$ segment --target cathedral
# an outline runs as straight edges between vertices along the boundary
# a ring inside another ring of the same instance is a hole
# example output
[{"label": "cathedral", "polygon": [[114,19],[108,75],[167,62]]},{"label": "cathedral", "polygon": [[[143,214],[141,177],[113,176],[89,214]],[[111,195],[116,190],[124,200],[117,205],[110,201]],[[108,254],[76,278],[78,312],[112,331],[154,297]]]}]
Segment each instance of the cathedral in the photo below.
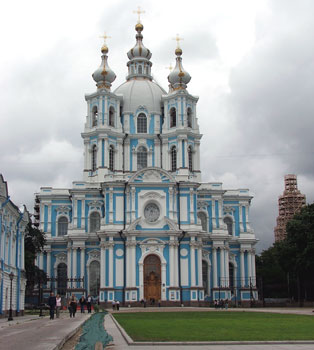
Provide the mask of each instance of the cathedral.
[{"label": "cathedral", "polygon": [[101,63],[92,76],[96,84],[96,91],[85,96],[87,104],[87,116],[82,136],[84,144],[84,158],[83,181],[74,181],[71,189],[42,187],[35,197],[35,210],[36,224],[46,235],[47,241],[44,251],[37,256],[37,265],[46,271],[48,280],[45,291],[51,290],[64,296],[90,294],[105,306],[118,299],[123,305],[136,306],[145,301],[148,305],[157,303],[163,305],[208,305],[216,299],[226,299],[235,303],[246,303],[257,298],[255,263],[255,247],[257,240],[249,222],[249,209],[252,197],[248,189],[225,190],[220,182],[202,183],[201,178],[200,133],[197,115],[198,97],[191,95],[186,88],[192,77],[182,66],[182,50],[178,45],[175,50],[176,64],[168,76],[169,87],[168,92],[153,80],[152,73],[152,53],[143,44],[143,26],[139,20],[135,26],[136,40],[135,46],[129,50],[126,81],[112,92],[111,86],[116,77],[108,62],[108,48],[105,42],[101,49]]}]

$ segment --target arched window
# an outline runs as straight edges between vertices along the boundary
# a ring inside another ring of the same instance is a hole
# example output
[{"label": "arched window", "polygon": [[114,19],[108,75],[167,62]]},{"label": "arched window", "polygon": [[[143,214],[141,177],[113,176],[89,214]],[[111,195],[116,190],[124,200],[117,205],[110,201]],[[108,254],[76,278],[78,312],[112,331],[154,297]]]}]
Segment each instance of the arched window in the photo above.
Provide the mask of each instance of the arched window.
[{"label": "arched window", "polygon": [[63,216],[58,219],[58,236],[62,236],[67,235],[68,227],[68,219],[65,217]]},{"label": "arched window", "polygon": [[233,264],[229,263],[229,287],[231,290],[231,294],[234,294],[234,268]]},{"label": "arched window", "polygon": [[229,235],[233,235],[233,222],[231,218],[229,217],[225,217],[223,221],[224,221],[224,222],[227,226],[227,230]]},{"label": "arched window", "polygon": [[98,110],[97,106],[94,106],[92,110],[92,127],[93,127],[97,126],[98,118]]},{"label": "arched window", "polygon": [[174,145],[171,149],[171,171],[174,172],[177,170],[177,151],[175,146]]},{"label": "arched window", "polygon": [[92,171],[96,171],[97,165],[97,146],[95,145],[92,146],[91,163],[91,167]]},{"label": "arched window", "polygon": [[147,133],[147,118],[145,114],[144,113],[140,113],[137,118],[137,133]]},{"label": "arched window", "polygon": [[143,66],[139,65],[138,70],[138,74],[142,74],[142,67]]},{"label": "arched window", "polygon": [[131,74],[134,74],[134,67],[135,66],[131,65]]},{"label": "arched window", "polygon": [[147,167],[147,150],[144,146],[140,146],[137,151],[137,170],[139,170]]},{"label": "arched window", "polygon": [[111,145],[110,144],[109,151],[109,170],[114,171],[114,147]]},{"label": "arched window", "polygon": [[187,126],[191,128],[192,128],[192,111],[190,107],[187,109]]},{"label": "arched window", "polygon": [[114,126],[115,124],[114,116],[115,112],[114,108],[111,106],[109,109],[109,126]]},{"label": "arched window", "polygon": [[201,222],[202,228],[202,230],[207,232],[208,230],[207,221],[207,217],[205,213],[203,212],[198,212],[198,214],[197,215]]},{"label": "arched window", "polygon": [[100,262],[95,260],[91,262],[89,266],[89,294],[94,297],[97,297],[99,293],[100,283]]},{"label": "arched window", "polygon": [[95,232],[99,230],[100,228],[100,214],[97,212],[92,212],[90,216],[90,232]]},{"label": "arched window", "polygon": [[170,110],[170,127],[175,127],[176,125],[176,110],[173,106]]},{"label": "arched window", "polygon": [[189,146],[188,149],[188,157],[189,167],[189,171],[191,171],[192,173],[193,169],[193,151],[191,146]]},{"label": "arched window", "polygon": [[209,293],[208,286],[209,285],[208,280],[208,266],[207,262],[203,260],[202,263],[202,276],[203,286],[205,294],[206,295],[210,294]]},{"label": "arched window", "polygon": [[66,295],[67,285],[67,265],[64,263],[59,263],[57,267],[57,292],[58,294],[63,296]]}]

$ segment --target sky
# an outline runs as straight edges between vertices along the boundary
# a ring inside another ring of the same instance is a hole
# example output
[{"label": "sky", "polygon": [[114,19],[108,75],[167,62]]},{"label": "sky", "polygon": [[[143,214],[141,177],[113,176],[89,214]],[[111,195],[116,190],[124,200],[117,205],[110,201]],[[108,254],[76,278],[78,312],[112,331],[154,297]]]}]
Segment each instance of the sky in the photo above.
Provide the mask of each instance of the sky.
[{"label": "sky", "polygon": [[314,29],[314,2],[310,0],[235,0],[153,1],[101,0],[80,1],[12,0],[2,4],[0,14],[0,171],[8,183],[10,198],[19,206],[25,204],[32,213],[34,194],[43,186],[69,188],[74,180],[81,180],[83,176],[83,142],[80,135],[83,130],[87,111],[84,95],[95,91],[96,87],[91,75],[100,65],[100,49],[104,41],[100,37],[105,31],[108,35],[109,65],[118,77],[113,84],[113,90],[123,83],[127,74],[127,51],[134,46],[137,15],[133,12],[139,5],[146,12],[142,14],[144,45],[152,51],[152,72],[155,80],[167,90],[168,65],[175,63],[175,37],[178,33],[183,39],[180,44],[183,51],[183,65],[193,78],[187,87],[190,93],[199,97],[197,111],[202,139],[201,147],[202,181],[221,181],[225,189],[249,188],[253,195],[249,219],[259,241],[257,252],[267,249],[274,241],[273,231],[278,213],[277,201],[284,188],[284,174],[297,174],[299,189],[306,195],[308,204],[314,201],[314,97],[314,42],[312,36]]}]

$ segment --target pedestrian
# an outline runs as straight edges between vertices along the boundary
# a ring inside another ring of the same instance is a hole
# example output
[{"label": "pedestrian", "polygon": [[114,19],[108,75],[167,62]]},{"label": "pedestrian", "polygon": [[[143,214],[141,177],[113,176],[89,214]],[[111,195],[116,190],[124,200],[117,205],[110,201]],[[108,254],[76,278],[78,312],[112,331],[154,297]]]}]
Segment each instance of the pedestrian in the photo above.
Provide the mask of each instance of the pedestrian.
[{"label": "pedestrian", "polygon": [[87,307],[88,313],[92,313],[91,312],[92,299],[91,295],[88,295],[87,300]]},{"label": "pedestrian", "polygon": [[60,314],[61,306],[61,302],[62,300],[59,294],[57,294],[56,299],[56,318],[59,318]]},{"label": "pedestrian", "polygon": [[118,299],[116,302],[116,306],[118,312],[119,311],[120,303]]},{"label": "pedestrian", "polygon": [[75,296],[74,294],[73,297],[72,295],[69,301],[69,306],[68,304],[70,314],[70,318],[75,317],[76,312],[77,308],[77,300]]},{"label": "pedestrian", "polygon": [[50,308],[50,320],[53,320],[54,318],[54,314],[56,306],[56,297],[55,297],[53,292],[51,292],[49,297],[48,300],[48,304]]},{"label": "pedestrian", "polygon": [[112,300],[112,309],[115,310],[115,306],[116,306],[115,300]]},{"label": "pedestrian", "polygon": [[214,306],[216,310],[218,307],[218,302],[216,298],[214,301]]},{"label": "pedestrian", "polygon": [[229,302],[227,298],[225,301],[225,309],[228,310],[228,304]]},{"label": "pedestrian", "polygon": [[81,313],[85,313],[85,310],[84,310],[86,302],[84,295],[83,294],[79,300],[81,311]]}]

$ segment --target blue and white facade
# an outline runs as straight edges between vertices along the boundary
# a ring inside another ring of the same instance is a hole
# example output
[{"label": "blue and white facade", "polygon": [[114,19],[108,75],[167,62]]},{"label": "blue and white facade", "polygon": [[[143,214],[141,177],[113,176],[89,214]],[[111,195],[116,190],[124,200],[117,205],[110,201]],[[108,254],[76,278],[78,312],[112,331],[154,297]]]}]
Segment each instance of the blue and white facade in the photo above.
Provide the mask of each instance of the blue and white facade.
[{"label": "blue and white facade", "polygon": [[[257,241],[249,222],[249,209],[252,197],[247,189],[224,190],[221,183],[202,183],[200,167],[200,134],[196,110],[198,98],[187,92],[187,85],[191,78],[182,65],[182,50],[178,47],[176,51],[176,66],[168,76],[169,88],[168,93],[154,81],[151,74],[151,53],[142,43],[143,24],[139,23],[135,26],[136,32],[136,44],[128,53],[128,74],[124,83],[112,92],[110,88],[116,76],[108,65],[108,49],[105,44],[102,48],[102,63],[93,75],[97,88],[94,93],[86,95],[87,107],[86,123],[82,137],[84,141],[84,162],[83,181],[75,181],[71,189],[42,188],[35,198],[40,218],[38,224],[48,237],[45,252],[38,256],[38,265],[46,271],[49,276],[58,279],[58,274],[72,278],[84,278],[84,282],[75,280],[67,282],[66,293],[85,293],[99,296],[100,302],[107,303],[116,300],[135,305],[145,298],[148,303],[199,305],[218,298],[239,301],[245,301],[257,296],[255,285],[255,245]],[[58,280],[47,285],[58,293]]]},{"label": "blue and white facade", "polygon": [[9,198],[7,184],[2,175],[0,173],[0,317],[4,317],[9,313],[10,305],[11,281],[9,275],[13,272],[12,287],[12,309],[15,314],[23,314],[24,310],[24,305],[26,281],[24,274],[24,240],[25,230],[29,220],[29,215],[25,207],[23,213]]}]

